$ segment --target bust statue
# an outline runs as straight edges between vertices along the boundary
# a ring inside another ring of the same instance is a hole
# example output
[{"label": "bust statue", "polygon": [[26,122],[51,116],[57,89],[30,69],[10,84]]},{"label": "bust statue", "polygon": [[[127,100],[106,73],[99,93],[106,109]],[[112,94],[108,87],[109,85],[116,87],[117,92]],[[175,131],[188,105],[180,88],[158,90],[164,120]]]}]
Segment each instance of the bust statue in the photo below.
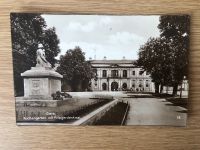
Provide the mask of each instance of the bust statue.
[{"label": "bust statue", "polygon": [[46,60],[45,51],[43,48],[42,44],[38,44],[38,49],[36,53],[37,57],[36,58],[36,63],[37,61],[36,67],[44,67],[51,68],[51,64]]}]

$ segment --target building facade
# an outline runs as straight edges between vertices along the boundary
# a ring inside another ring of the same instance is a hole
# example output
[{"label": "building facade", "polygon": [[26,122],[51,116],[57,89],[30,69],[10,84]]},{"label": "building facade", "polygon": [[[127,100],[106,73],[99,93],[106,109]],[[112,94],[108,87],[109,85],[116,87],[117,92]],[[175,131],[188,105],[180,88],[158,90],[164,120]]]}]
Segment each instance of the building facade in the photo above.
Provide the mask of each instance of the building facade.
[{"label": "building facade", "polygon": [[125,91],[129,90],[139,92],[154,92],[154,84],[149,74],[148,74],[140,68],[136,67],[133,60],[128,60],[124,59],[120,60],[106,60],[105,58],[102,60],[90,60],[92,67],[96,74],[95,78],[91,80],[91,85],[92,91]]}]

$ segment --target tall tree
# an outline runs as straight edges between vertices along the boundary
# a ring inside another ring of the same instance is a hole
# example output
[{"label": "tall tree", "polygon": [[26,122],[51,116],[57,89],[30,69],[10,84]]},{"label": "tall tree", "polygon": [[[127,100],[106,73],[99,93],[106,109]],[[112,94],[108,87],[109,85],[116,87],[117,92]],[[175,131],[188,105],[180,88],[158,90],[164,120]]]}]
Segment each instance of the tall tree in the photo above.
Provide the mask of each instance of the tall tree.
[{"label": "tall tree", "polygon": [[73,91],[82,91],[86,89],[88,87],[89,83],[89,82],[93,76],[93,72],[90,63],[85,60],[84,51],[83,53],[80,47],[76,47],[73,49],[71,49],[67,51],[65,55],[61,55],[60,58],[60,64],[57,69],[58,72],[62,74],[65,82],[63,83],[68,83]]},{"label": "tall tree", "polygon": [[188,76],[187,71],[188,73],[188,57],[190,28],[190,16],[186,15],[166,15],[160,17],[160,23],[158,26],[158,27],[160,30],[161,34],[161,38],[163,38],[167,39],[165,40],[170,42],[173,53],[174,51],[174,56],[173,58],[174,62],[172,74],[173,78],[173,95],[176,95],[177,91],[177,88],[179,84],[182,84],[182,79],[183,81],[184,76]]},{"label": "tall tree", "polygon": [[137,62],[137,65],[142,66],[142,68],[146,71],[151,74],[152,79],[155,84],[155,93],[159,93],[159,85],[161,85],[161,87],[165,85],[169,85],[171,83],[172,79],[172,77],[170,73],[171,71],[172,66],[170,58],[172,54],[170,50],[169,43],[166,42],[165,39],[157,38],[150,38],[144,45],[140,47],[139,52],[139,58]]},{"label": "tall tree", "polygon": [[138,65],[143,66],[144,70],[151,73],[151,75],[156,86],[156,92],[158,92],[159,85],[163,86],[164,85],[168,85],[173,86],[173,95],[177,94],[178,85],[182,83],[184,76],[187,76],[188,60],[189,38],[190,19],[188,15],[178,16],[166,15],[168,16],[160,16],[160,23],[158,27],[161,33],[159,38],[150,38],[140,49],[139,54]]},{"label": "tall tree", "polygon": [[59,43],[55,30],[55,28],[48,28],[44,19],[40,14],[22,13],[11,13],[10,17],[11,19],[11,28],[12,40],[13,58],[14,80],[15,90],[15,94],[16,96],[23,95],[23,79],[22,79],[20,74],[25,71],[36,65],[36,52],[39,43],[43,44],[45,51],[47,59],[51,64],[53,67],[56,61],[56,59],[55,58],[60,51],[60,49],[58,45]]}]

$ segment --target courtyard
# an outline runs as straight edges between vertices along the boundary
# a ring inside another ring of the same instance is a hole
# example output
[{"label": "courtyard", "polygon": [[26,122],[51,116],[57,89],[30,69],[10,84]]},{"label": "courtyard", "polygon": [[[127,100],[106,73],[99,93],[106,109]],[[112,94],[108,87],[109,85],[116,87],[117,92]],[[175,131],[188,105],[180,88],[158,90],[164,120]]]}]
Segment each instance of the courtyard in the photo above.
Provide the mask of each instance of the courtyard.
[{"label": "courtyard", "polygon": [[[23,107],[18,105],[15,110],[18,110],[18,121],[23,121],[19,118],[23,118],[24,114],[19,114],[19,112],[27,112],[31,113],[31,116],[46,116],[46,112],[56,112],[57,116],[62,116],[63,113],[69,116],[74,115],[80,119],[65,120],[61,121],[37,121],[36,123],[48,122],[50,123],[74,125],[95,125],[95,122],[102,119],[107,120],[108,123],[100,122],[101,125],[109,125],[108,122],[112,122],[118,118],[118,122],[123,121],[120,119],[125,118],[122,125],[159,125],[186,126],[187,112],[187,107],[184,107],[184,105],[181,105],[182,101],[187,99],[185,94],[183,98],[178,100],[178,103],[173,103],[173,101],[169,101],[169,99],[156,97],[149,93],[137,93],[121,91],[109,92],[100,91],[98,92],[67,92],[73,97],[62,101],[63,105],[56,107],[27,106]],[[113,110],[115,105],[120,102],[128,105],[128,111],[122,110],[117,108]],[[126,117],[119,117],[119,113],[121,115]],[[105,118],[105,113],[108,118]]]},{"label": "courtyard", "polygon": [[[130,109],[128,112],[127,120],[126,121],[126,125],[164,125],[181,126],[185,126],[186,124],[187,113],[187,109],[180,106],[175,106],[164,98],[160,98],[152,97],[151,94],[145,94],[139,93],[129,94],[125,92],[70,92],[70,96],[71,95],[75,97],[82,97],[86,98],[87,97],[93,97],[103,95],[112,96],[121,101],[128,102],[130,105]],[[140,96],[140,98],[132,98],[132,96],[136,96],[134,95]],[[141,98],[144,97],[146,98]]]}]

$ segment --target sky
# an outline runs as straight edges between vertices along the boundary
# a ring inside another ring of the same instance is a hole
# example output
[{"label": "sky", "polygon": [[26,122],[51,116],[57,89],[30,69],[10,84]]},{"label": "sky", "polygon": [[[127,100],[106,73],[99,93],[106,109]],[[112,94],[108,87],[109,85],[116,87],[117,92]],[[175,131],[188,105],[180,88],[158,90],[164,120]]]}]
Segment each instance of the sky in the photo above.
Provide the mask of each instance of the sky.
[{"label": "sky", "polygon": [[61,55],[65,54],[67,50],[72,49],[78,46],[85,52],[85,56],[87,60],[91,57],[92,59],[96,59],[100,60],[104,58],[105,55],[107,59],[121,59],[124,57],[127,59],[137,59],[140,46],[144,44],[151,37],[159,37],[159,31],[157,27],[159,23],[159,16],[119,16],[97,15],[42,15],[47,23],[47,27],[56,27],[56,33],[61,43],[59,44],[61,51],[57,58]]}]

